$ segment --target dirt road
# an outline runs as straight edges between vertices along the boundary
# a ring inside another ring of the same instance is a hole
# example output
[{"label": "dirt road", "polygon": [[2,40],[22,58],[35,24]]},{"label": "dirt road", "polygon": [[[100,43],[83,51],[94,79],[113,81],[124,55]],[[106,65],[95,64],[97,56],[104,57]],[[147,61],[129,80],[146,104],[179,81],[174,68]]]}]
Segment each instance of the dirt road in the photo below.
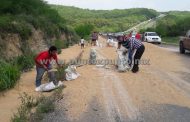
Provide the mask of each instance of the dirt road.
[{"label": "dirt road", "polygon": [[[107,69],[98,67],[94,65],[88,65],[78,68],[78,72],[82,75],[77,80],[65,82],[66,87],[63,92],[64,96],[64,99],[58,102],[55,111],[44,118],[44,122],[108,122],[178,122],[189,122],[190,120],[190,64],[189,66],[190,56],[182,56],[174,52],[160,48],[151,44],[145,43],[146,49],[143,59],[150,60],[150,65],[140,65],[140,71],[136,75],[130,72],[120,73],[115,70],[113,66]],[[96,47],[98,54],[98,59],[116,59],[117,55],[115,51],[115,48],[107,47],[102,48]],[[79,47],[64,50],[63,55],[60,57],[64,59],[64,55],[75,53],[80,51]],[[88,59],[90,47],[87,47],[84,51],[83,59]],[[105,39],[100,38],[101,42],[105,44]]]},{"label": "dirt road", "polygon": [[[78,72],[82,75],[76,80],[63,83],[67,86],[63,91],[64,99],[58,102],[55,112],[48,115],[43,121],[74,122],[140,122],[142,121],[147,122],[180,122],[190,122],[190,67],[189,63],[190,59],[189,55],[180,55],[179,53],[164,49],[154,45],[145,43],[146,49],[143,59],[150,59],[150,65],[144,65],[140,66],[140,72],[136,74],[130,72],[122,73],[118,73],[113,66],[109,66],[111,69],[99,68],[94,65],[87,65],[78,68]],[[0,122],[8,122],[20,103],[19,94],[24,92],[36,96],[40,94],[34,91],[35,70],[23,74],[18,85],[14,88],[1,94],[0,99]],[[116,59],[117,55],[114,48],[108,47],[100,48],[96,47],[98,54],[98,59]],[[62,59],[72,59],[78,55],[81,50],[77,45],[63,50],[62,54],[58,57]],[[83,59],[88,59],[90,50],[91,47],[86,47],[84,51]],[[105,44],[105,39],[100,38],[101,42]]]}]

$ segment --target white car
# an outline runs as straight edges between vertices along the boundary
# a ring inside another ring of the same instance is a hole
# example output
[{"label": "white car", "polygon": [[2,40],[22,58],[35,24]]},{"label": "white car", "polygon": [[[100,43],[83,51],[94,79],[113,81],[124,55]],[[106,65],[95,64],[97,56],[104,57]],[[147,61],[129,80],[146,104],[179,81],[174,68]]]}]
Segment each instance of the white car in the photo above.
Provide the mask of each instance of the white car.
[{"label": "white car", "polygon": [[156,32],[145,32],[144,35],[144,41],[152,43],[156,43],[161,44],[162,41],[161,36],[160,38]]},{"label": "white car", "polygon": [[132,38],[135,38],[137,33],[135,32],[132,33]]}]

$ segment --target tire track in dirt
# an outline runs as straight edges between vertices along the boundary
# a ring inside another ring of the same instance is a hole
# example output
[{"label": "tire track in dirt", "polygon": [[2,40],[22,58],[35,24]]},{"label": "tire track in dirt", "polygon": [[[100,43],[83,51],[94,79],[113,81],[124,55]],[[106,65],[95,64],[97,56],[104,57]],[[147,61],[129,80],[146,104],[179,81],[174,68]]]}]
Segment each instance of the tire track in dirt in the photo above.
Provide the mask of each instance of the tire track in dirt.
[{"label": "tire track in dirt", "polygon": [[154,67],[151,68],[153,69],[151,73],[154,74],[159,74],[163,77],[159,77],[163,79],[168,79],[173,86],[177,88],[176,89],[182,93],[184,93],[182,94],[190,98],[190,84],[186,81],[181,78],[176,76],[175,74],[167,72],[165,72],[162,70],[158,68]]},{"label": "tire track in dirt", "polygon": [[[97,68],[97,71],[102,74],[103,74],[104,78],[101,82],[102,82],[102,88],[104,95],[105,102],[106,104],[106,108],[110,122],[125,122],[126,120],[138,122],[142,122],[144,121],[143,118],[140,113],[136,107],[133,103],[127,91],[123,86],[122,82],[120,79],[113,71],[104,69],[105,68]],[[99,59],[105,59],[105,56],[102,56],[102,53],[99,52],[101,51],[97,49],[98,60]],[[127,116],[126,114],[127,112]]]}]

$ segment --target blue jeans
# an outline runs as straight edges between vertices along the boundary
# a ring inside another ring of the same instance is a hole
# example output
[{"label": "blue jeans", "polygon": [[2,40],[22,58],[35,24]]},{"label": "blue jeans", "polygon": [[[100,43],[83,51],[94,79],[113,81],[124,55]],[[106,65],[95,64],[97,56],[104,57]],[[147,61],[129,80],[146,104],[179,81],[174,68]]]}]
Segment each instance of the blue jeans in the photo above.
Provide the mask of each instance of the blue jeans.
[{"label": "blue jeans", "polygon": [[[46,71],[45,69],[40,67],[36,67],[37,75],[36,74],[36,79],[35,83],[36,87],[39,87],[41,85],[41,81],[43,77],[43,76]],[[49,71],[51,68],[51,66],[48,66]]]}]

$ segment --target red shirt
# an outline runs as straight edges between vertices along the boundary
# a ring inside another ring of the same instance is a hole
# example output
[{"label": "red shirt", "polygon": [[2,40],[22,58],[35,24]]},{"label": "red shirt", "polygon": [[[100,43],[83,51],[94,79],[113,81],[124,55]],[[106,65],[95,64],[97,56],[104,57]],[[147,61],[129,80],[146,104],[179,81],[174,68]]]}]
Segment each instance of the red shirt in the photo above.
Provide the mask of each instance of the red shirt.
[{"label": "red shirt", "polygon": [[141,36],[138,32],[135,37],[136,39],[140,40],[141,38]]},{"label": "red shirt", "polygon": [[42,52],[36,56],[35,60],[36,66],[42,67],[41,66],[38,62],[41,62],[39,63],[46,65],[44,66],[48,67],[51,61],[55,60],[57,63],[57,55],[52,55],[54,56],[49,55],[49,52],[47,51],[43,51],[45,52]]}]

